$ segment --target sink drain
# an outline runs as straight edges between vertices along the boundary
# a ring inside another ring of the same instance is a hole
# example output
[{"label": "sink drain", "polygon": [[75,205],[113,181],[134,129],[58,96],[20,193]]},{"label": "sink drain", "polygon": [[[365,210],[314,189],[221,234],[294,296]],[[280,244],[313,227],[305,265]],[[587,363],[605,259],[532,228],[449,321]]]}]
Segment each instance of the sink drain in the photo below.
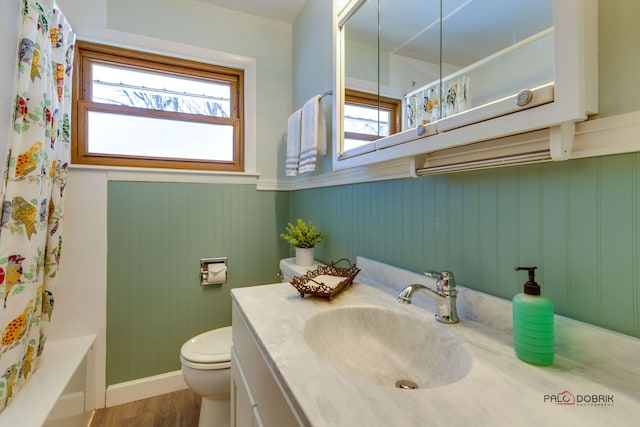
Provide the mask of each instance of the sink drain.
[{"label": "sink drain", "polygon": [[419,386],[414,382],[410,380],[404,379],[400,379],[402,380],[398,380],[395,384],[396,388],[403,389],[419,389]]}]

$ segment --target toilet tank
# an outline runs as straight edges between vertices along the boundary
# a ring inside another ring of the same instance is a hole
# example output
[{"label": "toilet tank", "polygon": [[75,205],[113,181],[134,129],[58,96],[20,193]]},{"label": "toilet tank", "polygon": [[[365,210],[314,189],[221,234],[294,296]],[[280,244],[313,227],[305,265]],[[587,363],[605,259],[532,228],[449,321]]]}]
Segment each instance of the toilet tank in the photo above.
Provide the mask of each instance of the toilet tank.
[{"label": "toilet tank", "polygon": [[280,272],[282,276],[281,278],[282,282],[290,282],[294,276],[299,276],[303,275],[307,273],[307,271],[312,270],[323,264],[316,262],[311,266],[300,266],[295,264],[295,258],[288,258],[280,260]]}]

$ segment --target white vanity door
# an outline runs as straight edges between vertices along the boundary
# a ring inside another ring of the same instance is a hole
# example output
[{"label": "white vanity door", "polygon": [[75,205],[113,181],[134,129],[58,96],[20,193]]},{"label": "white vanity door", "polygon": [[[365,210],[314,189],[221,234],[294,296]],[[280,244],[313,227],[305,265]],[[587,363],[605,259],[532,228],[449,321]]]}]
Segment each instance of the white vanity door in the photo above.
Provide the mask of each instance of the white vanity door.
[{"label": "white vanity door", "polygon": [[296,427],[301,425],[293,411],[289,398],[284,392],[261,351],[251,331],[234,303],[232,314],[232,324],[233,342],[231,367],[232,371],[232,426],[239,427],[255,426],[264,427]]}]

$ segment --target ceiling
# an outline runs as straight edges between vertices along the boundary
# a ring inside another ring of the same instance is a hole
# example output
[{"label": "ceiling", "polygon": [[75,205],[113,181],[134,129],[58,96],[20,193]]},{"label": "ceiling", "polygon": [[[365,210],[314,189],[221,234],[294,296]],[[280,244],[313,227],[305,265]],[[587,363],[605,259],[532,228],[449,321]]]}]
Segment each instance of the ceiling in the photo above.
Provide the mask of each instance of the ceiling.
[{"label": "ceiling", "polygon": [[[553,25],[552,0],[448,0],[443,5],[443,21],[445,27],[447,63],[463,66],[498,51],[503,48]],[[401,55],[435,63],[439,52],[438,40],[439,0],[392,0],[382,3],[385,30],[380,41],[382,49]],[[307,0],[195,0],[203,3],[286,23],[292,24]],[[369,1],[349,20],[347,38],[365,44],[377,41],[377,35],[370,32],[378,29],[377,19],[378,7],[377,2]]]},{"label": "ceiling", "polygon": [[286,23],[292,23],[302,8],[306,0],[196,0],[200,2],[257,16]]}]

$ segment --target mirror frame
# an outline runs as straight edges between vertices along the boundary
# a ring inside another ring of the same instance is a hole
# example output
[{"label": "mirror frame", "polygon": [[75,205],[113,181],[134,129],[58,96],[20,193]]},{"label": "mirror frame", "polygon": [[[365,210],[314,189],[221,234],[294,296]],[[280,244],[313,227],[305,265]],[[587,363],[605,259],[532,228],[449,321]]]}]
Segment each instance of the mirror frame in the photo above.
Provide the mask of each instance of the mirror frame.
[{"label": "mirror frame", "polygon": [[[469,124],[463,122],[461,126],[441,131],[435,129],[440,121],[434,122],[435,126],[420,134],[412,129],[378,140],[383,148],[375,149],[360,155],[342,158],[340,152],[343,142],[344,97],[345,85],[345,42],[344,25],[366,0],[356,0],[344,1],[334,0],[334,40],[333,139],[333,169],[338,170],[367,165],[406,157],[412,165],[415,157],[446,149],[537,130],[563,126],[563,134],[571,134],[565,130],[566,124],[586,120],[588,115],[598,113],[598,86],[597,31],[592,30],[597,27],[597,0],[554,0],[554,81],[551,89],[553,98],[551,102]],[[556,156],[555,160],[563,160],[562,153]],[[476,110],[482,110],[486,106],[479,106]]]}]

